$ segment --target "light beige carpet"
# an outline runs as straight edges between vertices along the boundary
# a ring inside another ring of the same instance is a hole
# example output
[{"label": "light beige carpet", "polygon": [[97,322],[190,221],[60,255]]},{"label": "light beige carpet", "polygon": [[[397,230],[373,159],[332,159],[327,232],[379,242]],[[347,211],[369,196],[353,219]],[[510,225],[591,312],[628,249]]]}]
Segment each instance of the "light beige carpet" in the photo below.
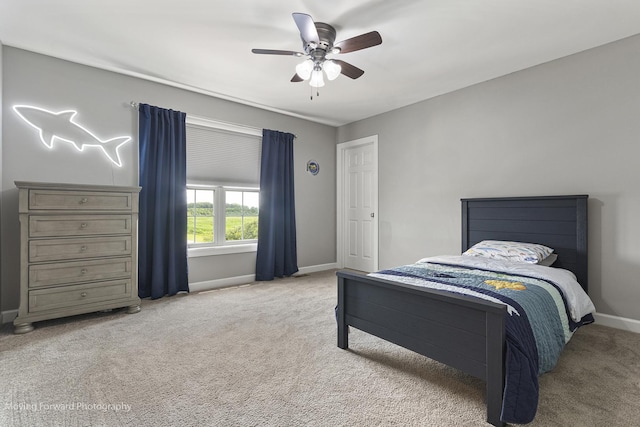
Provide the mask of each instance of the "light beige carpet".
[{"label": "light beige carpet", "polygon": [[[335,271],[330,271],[241,287],[143,302],[141,313],[130,315],[117,311],[36,323],[36,329],[27,335],[13,335],[11,325],[4,325],[0,330],[0,426],[480,426],[485,425],[484,382],[399,347],[352,329],[349,351],[337,349],[334,310],[336,298]],[[541,376],[539,413],[531,426],[640,426],[640,335],[591,324],[579,330],[566,348],[556,370]]]}]

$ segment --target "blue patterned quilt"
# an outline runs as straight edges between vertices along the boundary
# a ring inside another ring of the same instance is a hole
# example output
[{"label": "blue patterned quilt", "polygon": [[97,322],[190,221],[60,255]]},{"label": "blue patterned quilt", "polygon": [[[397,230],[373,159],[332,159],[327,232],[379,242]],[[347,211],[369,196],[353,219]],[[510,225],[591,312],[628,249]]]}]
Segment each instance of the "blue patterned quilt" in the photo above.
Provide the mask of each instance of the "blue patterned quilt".
[{"label": "blue patterned quilt", "polygon": [[497,271],[491,271],[468,266],[443,264],[428,262],[420,262],[415,264],[402,266],[369,274],[372,276],[404,283],[463,294],[505,304],[507,308],[506,321],[506,372],[504,397],[501,418],[503,422],[522,424],[532,421],[537,410],[539,389],[538,376],[554,368],[562,350],[578,326],[592,322],[593,318],[590,314],[577,323],[571,320],[565,298],[557,285],[547,280]]}]

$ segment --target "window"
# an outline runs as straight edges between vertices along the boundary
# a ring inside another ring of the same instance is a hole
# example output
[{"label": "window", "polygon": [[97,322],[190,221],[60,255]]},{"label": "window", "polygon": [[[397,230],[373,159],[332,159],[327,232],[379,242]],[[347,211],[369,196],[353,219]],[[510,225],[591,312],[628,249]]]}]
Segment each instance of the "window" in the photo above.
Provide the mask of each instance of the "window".
[{"label": "window", "polygon": [[212,188],[190,186],[187,190],[187,243],[192,247],[255,242],[257,238],[258,223],[259,193],[257,189],[230,189],[220,186]]},{"label": "window", "polygon": [[215,227],[215,213],[214,208],[215,190],[188,188],[187,191],[187,244],[214,243],[216,238]]},{"label": "window", "polygon": [[257,240],[258,236],[258,221],[259,193],[256,191],[237,191],[225,190],[225,241],[236,241]]},{"label": "window", "polygon": [[[260,153],[262,130],[255,129],[187,116],[187,242],[190,249],[189,256],[194,256],[196,250],[201,254],[229,253],[244,250],[255,251],[258,225]],[[204,248],[213,248],[208,251],[200,252]]]}]

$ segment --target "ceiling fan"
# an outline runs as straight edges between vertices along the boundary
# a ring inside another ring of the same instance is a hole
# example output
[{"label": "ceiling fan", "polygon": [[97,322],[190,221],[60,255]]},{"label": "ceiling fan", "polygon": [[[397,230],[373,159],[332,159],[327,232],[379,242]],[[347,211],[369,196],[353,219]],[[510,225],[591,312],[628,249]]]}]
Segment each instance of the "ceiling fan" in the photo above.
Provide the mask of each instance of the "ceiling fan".
[{"label": "ceiling fan", "polygon": [[288,56],[307,57],[304,61],[296,66],[296,73],[290,82],[299,82],[308,80],[311,86],[317,88],[324,86],[323,70],[329,80],[334,80],[340,73],[355,80],[363,75],[364,71],[342,60],[326,58],[330,54],[343,54],[360,50],[382,44],[382,39],[377,30],[335,43],[336,33],[335,28],[328,24],[320,22],[314,22],[310,15],[302,13],[292,13],[293,18],[300,32],[304,52],[300,52],[284,50],[258,49],[252,49],[252,53],[259,54],[284,55]]}]

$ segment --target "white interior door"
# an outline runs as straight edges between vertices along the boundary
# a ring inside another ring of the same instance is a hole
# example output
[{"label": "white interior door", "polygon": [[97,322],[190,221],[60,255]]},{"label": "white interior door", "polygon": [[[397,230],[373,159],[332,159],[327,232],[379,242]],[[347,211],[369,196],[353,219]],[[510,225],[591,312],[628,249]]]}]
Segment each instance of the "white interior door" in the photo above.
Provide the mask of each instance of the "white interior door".
[{"label": "white interior door", "polygon": [[337,145],[338,147],[338,255],[343,267],[368,272],[378,270],[378,229],[377,194],[378,190],[377,151],[377,135]]}]

